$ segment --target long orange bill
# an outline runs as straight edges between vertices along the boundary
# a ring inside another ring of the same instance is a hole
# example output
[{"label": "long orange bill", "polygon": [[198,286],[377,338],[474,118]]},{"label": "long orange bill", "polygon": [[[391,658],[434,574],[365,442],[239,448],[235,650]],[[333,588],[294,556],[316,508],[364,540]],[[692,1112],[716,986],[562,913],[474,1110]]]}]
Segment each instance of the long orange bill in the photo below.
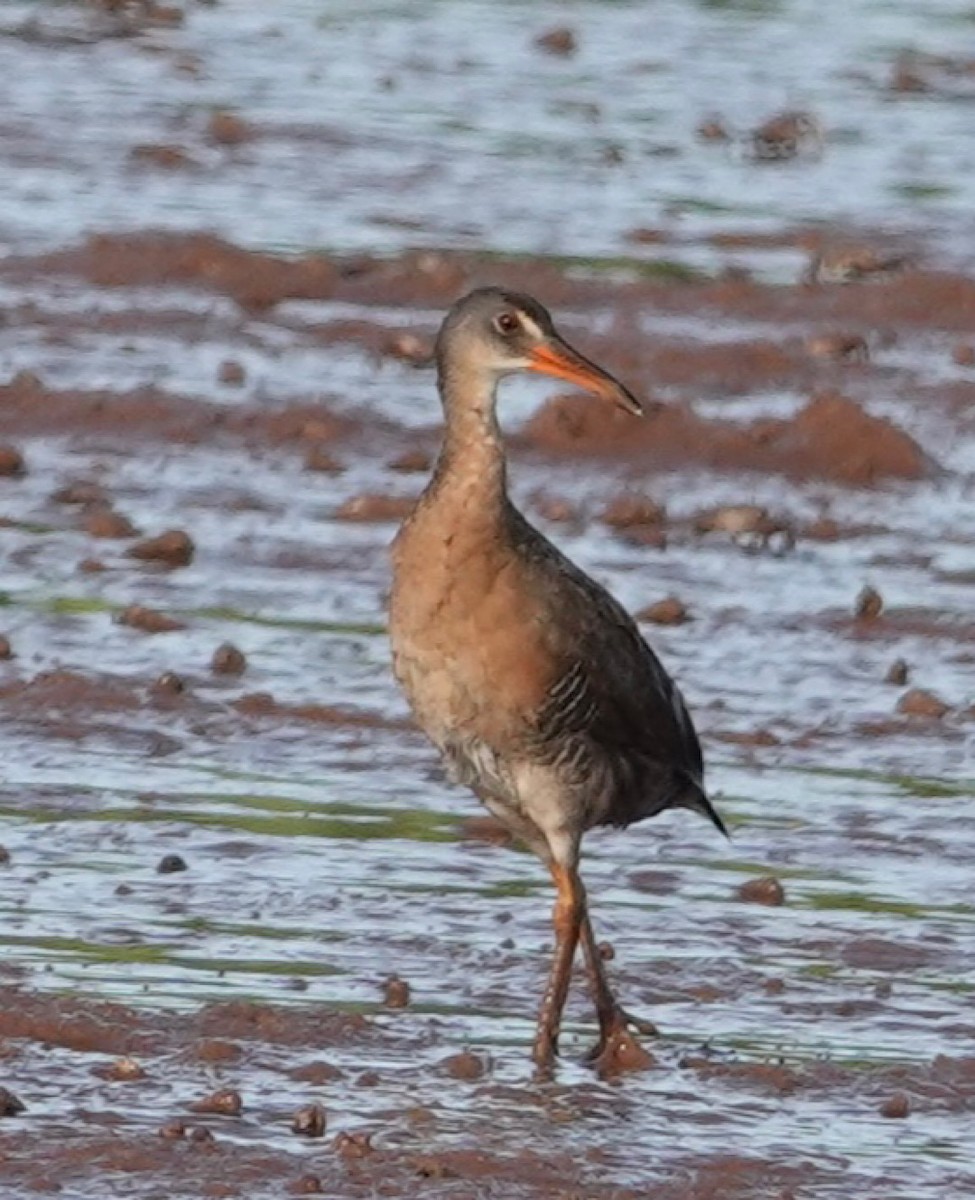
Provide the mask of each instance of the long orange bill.
[{"label": "long orange bill", "polygon": [[584,357],[560,339],[552,339],[532,351],[530,369],[534,371],[573,383],[589,393],[610,400],[626,411],[634,415],[643,415],[643,408],[631,392],[608,373]]}]

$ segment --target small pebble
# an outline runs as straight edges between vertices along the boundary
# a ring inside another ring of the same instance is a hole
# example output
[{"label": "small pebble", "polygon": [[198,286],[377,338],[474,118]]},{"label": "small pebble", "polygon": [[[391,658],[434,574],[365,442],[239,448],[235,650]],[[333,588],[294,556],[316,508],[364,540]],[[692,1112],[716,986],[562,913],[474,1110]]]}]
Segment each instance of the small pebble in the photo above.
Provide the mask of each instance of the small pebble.
[{"label": "small pebble", "polygon": [[223,384],[231,386],[242,386],[246,381],[246,372],[243,366],[235,360],[224,360],[220,365],[218,371],[218,381]]},{"label": "small pebble", "polygon": [[903,1119],[909,1116],[911,1110],[908,1096],[903,1092],[896,1092],[882,1103],[879,1110],[881,1116],[887,1119]]},{"label": "small pebble", "polygon": [[549,54],[566,57],[575,54],[578,48],[578,43],[576,35],[570,27],[556,27],[539,35],[534,40],[534,45],[540,50]]},{"label": "small pebble", "polygon": [[13,478],[19,478],[26,475],[26,466],[23,456],[19,450],[9,445],[0,445],[0,477]]},{"label": "small pebble", "polygon": [[247,660],[243,652],[229,641],[220,645],[215,651],[211,659],[210,668],[213,673],[217,674],[238,676],[244,673],[247,667]]},{"label": "small pebble", "polygon": [[386,980],[383,986],[384,990],[384,1004],[391,1008],[404,1008],[409,1005],[411,996],[409,983],[394,975]]},{"label": "small pebble", "polygon": [[216,1140],[212,1132],[208,1128],[201,1126],[193,1128],[189,1133],[189,1139],[191,1143],[198,1145],[208,1145],[214,1143]]},{"label": "small pebble", "polygon": [[903,686],[907,684],[909,677],[909,667],[907,663],[904,659],[898,658],[892,662],[885,676],[885,682],[899,686]]},{"label": "small pebble", "polygon": [[685,623],[691,619],[687,609],[683,602],[676,597],[670,596],[654,603],[640,610],[635,614],[636,620],[661,625],[677,625]]},{"label": "small pebble", "polygon": [[241,1095],[237,1090],[230,1088],[224,1088],[216,1091],[191,1104],[190,1110],[197,1113],[208,1114],[214,1114],[234,1117],[241,1114],[243,1107]]},{"label": "small pebble", "polygon": [[9,850],[4,846],[0,844],[0,867],[10,866],[11,856]]},{"label": "small pebble", "polygon": [[597,949],[600,959],[604,961],[612,961],[615,957],[615,950],[612,944],[606,940],[597,944]]},{"label": "small pebble", "polygon": [[0,661],[4,661],[12,659],[14,655],[9,639],[4,635],[0,635]]},{"label": "small pebble", "polygon": [[312,1104],[301,1108],[294,1115],[291,1128],[294,1133],[309,1138],[323,1138],[327,1123],[327,1114],[325,1108],[319,1104]]},{"label": "small pebble", "polygon": [[104,1067],[95,1068],[94,1073],[104,1079],[117,1082],[132,1082],[141,1080],[146,1078],[146,1070],[134,1059],[126,1056],[118,1059]]},{"label": "small pebble", "polygon": [[183,679],[175,672],[167,671],[158,677],[150,686],[149,690],[152,695],[158,697],[169,697],[183,694],[186,690],[186,685]]},{"label": "small pebble", "polygon": [[696,128],[696,136],[701,140],[713,142],[726,142],[730,140],[731,134],[725,122],[719,117],[714,116],[703,119]]},{"label": "small pebble", "polygon": [[883,599],[879,592],[870,585],[866,585],[859,593],[855,602],[854,615],[859,620],[875,620],[881,615],[884,605]]},{"label": "small pebble", "polygon": [[952,359],[956,365],[968,367],[975,366],[975,345],[968,343],[959,343],[954,348],[952,352]]},{"label": "small pebble", "polygon": [[195,546],[188,534],[181,530],[169,530],[155,537],[146,539],[130,547],[126,552],[127,556],[145,561],[158,562],[171,567],[182,567],[190,564],[194,556]]},{"label": "small pebble", "polygon": [[950,710],[950,706],[933,693],[924,689],[914,688],[903,694],[897,704],[897,711],[905,715],[939,719],[945,716]]},{"label": "small pebble", "polygon": [[248,123],[238,116],[228,111],[218,110],[211,115],[207,128],[207,132],[210,140],[220,145],[229,146],[240,145],[254,138],[254,131]]},{"label": "small pebble", "polygon": [[355,1132],[343,1131],[338,1134],[333,1143],[334,1150],[342,1157],[348,1159],[364,1158],[375,1151],[372,1145],[372,1134],[365,1132]]},{"label": "small pebble", "polygon": [[182,1120],[174,1119],[166,1122],[158,1128],[157,1135],[165,1140],[178,1140],[184,1138],[186,1134],[186,1125]]},{"label": "small pebble", "polygon": [[766,876],[744,881],[737,890],[737,896],[742,901],[770,906],[782,906],[785,902],[785,893],[781,882],[773,876]]},{"label": "small pebble", "polygon": [[156,869],[157,873],[164,874],[179,873],[187,870],[188,866],[184,859],[178,854],[166,854],[159,862]]}]

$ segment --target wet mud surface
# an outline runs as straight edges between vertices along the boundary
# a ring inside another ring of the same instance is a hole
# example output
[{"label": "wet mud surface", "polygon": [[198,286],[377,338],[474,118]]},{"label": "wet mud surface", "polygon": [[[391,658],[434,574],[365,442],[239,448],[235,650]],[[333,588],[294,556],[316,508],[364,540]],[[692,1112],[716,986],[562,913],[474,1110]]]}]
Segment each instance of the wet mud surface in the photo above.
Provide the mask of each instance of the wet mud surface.
[{"label": "wet mud surface", "polygon": [[[872,175],[855,203],[808,211],[851,143],[828,132],[822,152],[779,166],[692,139],[677,156],[653,155],[661,200],[698,173],[762,192],[764,216],[697,209],[674,229],[616,197],[553,246],[526,211],[506,225],[473,180],[468,232],[451,228],[471,132],[453,129],[434,60],[485,89],[499,71],[490,42],[462,70],[459,16],[486,20],[481,5],[459,3],[425,50],[392,5],[368,86],[382,97],[387,73],[417,104],[395,173],[384,136],[321,114],[307,54],[275,91],[251,44],[294,52],[310,26],[349,53],[367,34],[353,13],[316,27],[302,4],[284,6],[276,24],[244,4],[107,14],[67,5],[7,6],[4,139],[17,204],[0,204],[0,745],[0,1189],[5,1197],[403,1196],[709,1200],[962,1197],[975,1191],[970,1131],[975,1100],[975,905],[972,900],[975,697],[975,284],[959,234],[965,219],[947,200],[867,237],[893,187],[876,140],[888,107],[950,129],[966,79],[954,59],[875,53],[865,81],[832,83],[855,91]],[[584,1062],[596,1029],[579,974],[554,1080],[534,1080],[528,1054],[550,941],[545,873],[440,774],[391,681],[385,632],[388,543],[436,454],[439,418],[428,354],[442,310],[466,288],[490,281],[531,291],[552,307],[568,335],[649,401],[643,424],[579,397],[512,381],[503,395],[514,495],[535,522],[628,605],[682,685],[703,736],[712,787],[733,841],[683,813],[589,839],[583,869],[622,1002],[660,1027],[646,1071],[601,1079]],[[558,147],[579,126],[578,212],[605,133],[586,111],[591,40],[626,41],[628,6],[582,6],[574,43],[540,17],[498,17],[520,48],[514,70],[544,75],[550,107],[532,149],[542,178],[533,212],[557,216]],[[44,63],[69,96],[78,67],[98,68],[74,139],[17,65]],[[770,38],[779,18],[699,13],[702,31]],[[159,88],[125,128],[105,114],[149,72]],[[299,147],[330,156],[335,178],[277,176]],[[377,220],[353,196],[385,169],[398,187]],[[625,157],[650,152],[632,111],[611,117]],[[736,96],[725,122],[750,129],[770,114]],[[266,84],[224,112],[247,69]],[[498,134],[494,165],[522,153]],[[671,5],[663,40],[690,18]],[[324,87],[354,86],[332,63]],[[333,206],[316,225],[315,187]],[[438,128],[454,156],[428,152]]]}]

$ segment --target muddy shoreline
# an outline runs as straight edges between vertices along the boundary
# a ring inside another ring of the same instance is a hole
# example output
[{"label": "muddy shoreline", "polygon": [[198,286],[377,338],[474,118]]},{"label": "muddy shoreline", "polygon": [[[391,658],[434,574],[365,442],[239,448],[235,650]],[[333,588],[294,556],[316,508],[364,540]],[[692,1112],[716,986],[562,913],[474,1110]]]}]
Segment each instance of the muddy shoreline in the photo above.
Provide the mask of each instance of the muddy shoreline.
[{"label": "muddy shoreline", "polygon": [[[936,1200],[975,1192],[969,1133],[975,1101],[973,739],[975,735],[975,304],[964,170],[947,154],[968,82],[947,0],[929,20],[952,45],[896,60],[873,10],[852,28],[838,12],[828,60],[784,50],[809,43],[798,11],[661,5],[657,62],[629,5],[581,7],[572,34],[471,0],[436,6],[438,21],[384,5],[382,38],[364,14],[283,4],[273,20],[241,0],[217,5],[12,5],[0,38],[10,199],[0,200],[0,908],[0,1193],[12,1200],[312,1195],[701,1200]],[[547,303],[573,341],[624,379],[650,410],[642,424],[574,395],[512,382],[502,402],[515,498],[538,526],[629,606],[689,698],[731,844],[683,814],[589,839],[583,868],[623,1003],[660,1026],[648,1070],[602,1080],[584,1062],[595,1028],[581,976],[572,994],[556,1079],[535,1081],[527,1055],[550,942],[550,889],[541,869],[441,775],[391,681],[385,632],[389,542],[431,470],[440,434],[430,350],[443,309],[467,289],[487,282],[529,291]],[[785,163],[759,159],[777,106],[747,64],[760,60],[801,79],[826,136]],[[463,121],[468,86],[499,101],[484,130]],[[606,95],[605,55],[628,85]],[[532,204],[509,181],[532,171]],[[708,116],[716,87],[728,111]]]},{"label": "muddy shoreline", "polygon": [[[900,352],[931,337],[923,297],[931,286],[963,293],[968,281],[920,274],[860,284],[792,288],[576,279],[540,265],[537,275],[581,330],[596,312],[613,311],[593,350],[661,403],[637,439],[574,395],[545,400],[513,439],[518,492],[535,518],[621,588],[634,608],[670,590],[685,597],[674,624],[646,626],[690,689],[741,850],[723,858],[693,822],[640,832],[625,887],[611,881],[623,837],[600,842],[590,869],[597,911],[620,942],[619,975],[665,1029],[645,1075],[601,1082],[578,1064],[592,1025],[579,995],[564,1068],[553,1086],[533,1084],[527,1064],[531,990],[543,966],[547,897],[542,880],[442,783],[389,684],[382,633],[386,543],[437,449],[431,371],[401,356],[401,331],[428,347],[439,308],[471,282],[507,278],[507,268],[449,254],[443,280],[417,291],[415,258],[321,268],[322,293],[296,301],[289,260],[155,233],[0,264],[0,284],[39,296],[82,286],[87,307],[66,313],[37,302],[9,308],[5,335],[35,342],[37,367],[0,385],[0,437],[24,463],[3,482],[11,580],[4,611],[10,650],[0,687],[5,736],[24,765],[4,787],[8,960],[19,975],[0,1005],[5,1084],[27,1111],[3,1118],[2,1172],[12,1195],[51,1190],[82,1196],[116,1178],[133,1195],[412,1194],[637,1197],[649,1181],[662,1197],[847,1195],[851,1179],[898,1196],[902,1177],[868,1165],[835,1133],[836,1121],[911,1127],[950,1130],[973,1109],[967,899],[891,890],[890,863],[932,864],[960,889],[971,822],[962,764],[972,732],[970,578],[959,565],[973,539],[924,501],[972,484],[956,458],[969,418],[965,369],[927,391],[920,421],[914,373],[877,355],[847,364],[808,353],[812,332],[849,311],[883,313],[884,342]],[[135,337],[198,347],[178,301],[146,306],[146,295],[176,286],[181,297],[221,305],[204,333],[215,388],[107,387],[44,368],[44,346]],[[329,386],[314,400],[276,389],[247,354],[271,366],[293,341],[326,364],[338,354],[427,396],[420,422],[344,398]],[[707,1147],[749,1128],[761,1112],[817,1122],[817,1153],[761,1144],[742,1156]],[[733,670],[758,648],[783,680],[795,653],[811,695],[743,691]],[[655,1105],[696,1134],[654,1168],[632,1144]],[[762,322],[762,340],[631,334],[663,312],[724,327]],[[798,397],[792,414],[736,416],[736,398],[760,394],[770,380]],[[412,985],[413,1005],[399,1015],[382,1007],[383,977],[400,970]],[[301,305],[356,305],[362,316],[344,327],[300,319]],[[699,578],[748,567],[764,585],[722,595]],[[241,1094],[241,1113],[199,1115],[191,1106],[223,1087]],[[294,1114],[319,1103],[329,1116],[322,1140],[292,1133]],[[450,900],[428,871],[482,894],[483,911]],[[935,1174],[941,1194],[970,1186],[966,1166],[949,1162]],[[231,294],[245,276],[265,298],[259,315]],[[794,603],[792,576],[838,580]],[[833,810],[831,836],[804,808],[815,793]],[[703,633],[714,645],[711,671],[695,667]],[[56,897],[79,884],[80,922]],[[692,919],[696,952],[670,957]],[[780,1031],[768,1045],[747,1032],[754,1020]],[[704,966],[712,939],[722,942],[720,973]],[[832,883],[823,856],[860,881]],[[448,898],[439,935],[419,933]],[[905,586],[920,573],[927,581],[923,605]],[[900,685],[883,677],[896,658],[906,659]],[[417,913],[417,933],[402,929],[401,905]],[[492,1111],[492,1133],[464,1114]],[[856,597],[868,578],[889,595]],[[649,902],[653,933],[632,915]],[[247,652],[216,661],[221,641]],[[651,846],[663,869],[636,865]],[[213,1002],[227,981],[240,1000]],[[768,900],[763,875],[785,883]],[[937,811],[948,805],[954,846]],[[853,1048],[880,1039],[879,1057]]]}]

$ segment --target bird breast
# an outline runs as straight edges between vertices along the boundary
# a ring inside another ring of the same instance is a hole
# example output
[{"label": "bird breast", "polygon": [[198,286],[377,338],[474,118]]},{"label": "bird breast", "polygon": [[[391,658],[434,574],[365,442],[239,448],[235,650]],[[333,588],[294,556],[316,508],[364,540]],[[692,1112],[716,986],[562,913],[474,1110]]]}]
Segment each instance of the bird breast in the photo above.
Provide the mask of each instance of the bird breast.
[{"label": "bird breast", "polygon": [[459,740],[480,742],[501,755],[524,734],[550,686],[553,667],[546,654],[547,615],[526,584],[523,566],[488,522],[455,525],[421,507],[397,536],[393,552],[394,580],[390,605],[390,629],[395,673],[422,728],[443,751]]}]

